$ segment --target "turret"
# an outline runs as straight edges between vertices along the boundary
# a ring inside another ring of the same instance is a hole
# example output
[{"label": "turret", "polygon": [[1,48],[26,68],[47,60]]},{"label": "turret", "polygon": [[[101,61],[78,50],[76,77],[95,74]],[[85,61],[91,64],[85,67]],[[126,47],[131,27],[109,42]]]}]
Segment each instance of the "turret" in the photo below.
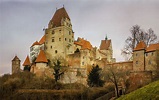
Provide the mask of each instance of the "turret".
[{"label": "turret", "polygon": [[12,74],[15,73],[21,72],[20,71],[20,62],[21,62],[19,58],[18,58],[16,55],[12,61]]}]

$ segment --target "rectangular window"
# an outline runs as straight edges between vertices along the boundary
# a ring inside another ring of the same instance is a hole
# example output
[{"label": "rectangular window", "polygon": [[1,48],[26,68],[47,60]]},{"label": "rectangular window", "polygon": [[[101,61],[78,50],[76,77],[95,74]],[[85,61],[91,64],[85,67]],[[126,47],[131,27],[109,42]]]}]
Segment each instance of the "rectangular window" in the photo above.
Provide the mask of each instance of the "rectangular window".
[{"label": "rectangular window", "polygon": [[136,55],[137,56],[138,56],[137,52]]},{"label": "rectangular window", "polygon": [[54,37],[52,37],[52,42],[55,42]]},{"label": "rectangular window", "polygon": [[148,53],[146,53],[146,56],[148,56]]},{"label": "rectangular window", "polygon": [[82,62],[82,65],[84,65],[84,62]]},{"label": "rectangular window", "polygon": [[59,38],[59,41],[61,41],[61,38]]},{"label": "rectangular window", "polygon": [[52,49],[52,45],[50,48]]},{"label": "rectangular window", "polygon": [[53,29],[52,34],[54,34],[55,33]]},{"label": "rectangular window", "polygon": [[136,61],[136,64],[138,64],[138,61]]},{"label": "rectangular window", "polygon": [[55,51],[56,55],[58,51],[56,49]]},{"label": "rectangular window", "polygon": [[52,42],[54,42],[54,38],[52,38]]},{"label": "rectangular window", "polygon": [[152,55],[153,57],[153,53],[152,51]]},{"label": "rectangular window", "polygon": [[69,42],[71,42],[71,39],[69,39]]},{"label": "rectangular window", "polygon": [[71,35],[71,31],[69,31],[69,35]]},{"label": "rectangular window", "polygon": [[65,40],[66,41],[67,41],[66,37]]}]

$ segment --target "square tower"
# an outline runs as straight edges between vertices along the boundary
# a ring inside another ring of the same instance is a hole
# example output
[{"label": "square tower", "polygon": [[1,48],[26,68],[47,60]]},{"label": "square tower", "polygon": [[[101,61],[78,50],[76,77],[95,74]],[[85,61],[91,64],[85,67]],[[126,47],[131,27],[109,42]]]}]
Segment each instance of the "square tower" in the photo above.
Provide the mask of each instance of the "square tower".
[{"label": "square tower", "polygon": [[64,7],[63,8],[57,9],[53,17],[50,21],[48,25],[48,27],[45,31],[46,40],[45,43],[45,50],[47,58],[48,59],[52,60],[55,57],[61,57],[66,58],[67,55],[70,54],[74,53],[74,33],[72,29],[72,26],[70,18],[67,13]]},{"label": "square tower", "polygon": [[137,44],[136,48],[134,49],[133,56],[133,70],[136,71],[145,71],[145,55],[146,45],[142,40],[141,42]]}]

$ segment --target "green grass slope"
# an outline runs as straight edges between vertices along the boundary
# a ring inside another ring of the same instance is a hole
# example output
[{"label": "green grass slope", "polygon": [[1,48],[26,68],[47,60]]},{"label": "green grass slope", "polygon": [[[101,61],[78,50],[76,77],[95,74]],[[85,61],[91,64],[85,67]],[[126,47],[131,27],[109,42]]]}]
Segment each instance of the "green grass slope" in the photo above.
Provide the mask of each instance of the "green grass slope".
[{"label": "green grass slope", "polygon": [[150,83],[150,84],[143,87],[130,93],[126,95],[124,95],[117,99],[118,100],[159,100],[159,81],[154,81],[156,82]]}]

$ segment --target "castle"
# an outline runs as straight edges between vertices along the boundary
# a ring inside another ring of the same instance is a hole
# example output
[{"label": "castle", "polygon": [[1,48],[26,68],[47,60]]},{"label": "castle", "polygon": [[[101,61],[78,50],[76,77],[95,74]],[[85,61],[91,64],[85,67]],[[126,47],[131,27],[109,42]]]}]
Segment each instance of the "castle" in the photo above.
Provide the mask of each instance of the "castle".
[{"label": "castle", "polygon": [[[30,48],[30,57],[28,56],[27,55],[26,59],[23,64],[24,67],[31,67],[30,71],[40,76],[48,76],[53,78],[53,69],[49,67],[49,62],[56,58],[61,58],[65,59],[67,63],[66,72],[62,76],[60,79],[61,82],[66,83],[72,83],[77,82],[81,83],[86,84],[87,75],[90,70],[92,65],[97,64],[103,69],[105,70],[108,66],[113,66],[117,68],[119,68],[131,70],[132,76],[133,74],[132,79],[136,74],[137,72],[138,75],[142,73],[141,77],[142,76],[146,77],[155,76],[156,72],[157,74],[159,70],[159,44],[153,44],[148,46],[150,47],[146,47],[145,43],[141,41],[134,50],[133,55],[133,61],[121,62],[116,62],[115,58],[113,58],[113,53],[111,40],[106,37],[103,41],[102,39],[99,48],[95,47],[93,47],[89,41],[79,37],[78,38],[77,40],[73,39],[75,34],[72,28],[71,20],[69,16],[64,7],[63,8],[57,9],[55,13],[50,21],[48,25],[48,28],[45,29],[45,33],[39,41],[34,42]],[[17,66],[13,61],[12,70],[13,68],[13,74],[16,70]],[[17,59],[17,57],[14,58]]]}]

